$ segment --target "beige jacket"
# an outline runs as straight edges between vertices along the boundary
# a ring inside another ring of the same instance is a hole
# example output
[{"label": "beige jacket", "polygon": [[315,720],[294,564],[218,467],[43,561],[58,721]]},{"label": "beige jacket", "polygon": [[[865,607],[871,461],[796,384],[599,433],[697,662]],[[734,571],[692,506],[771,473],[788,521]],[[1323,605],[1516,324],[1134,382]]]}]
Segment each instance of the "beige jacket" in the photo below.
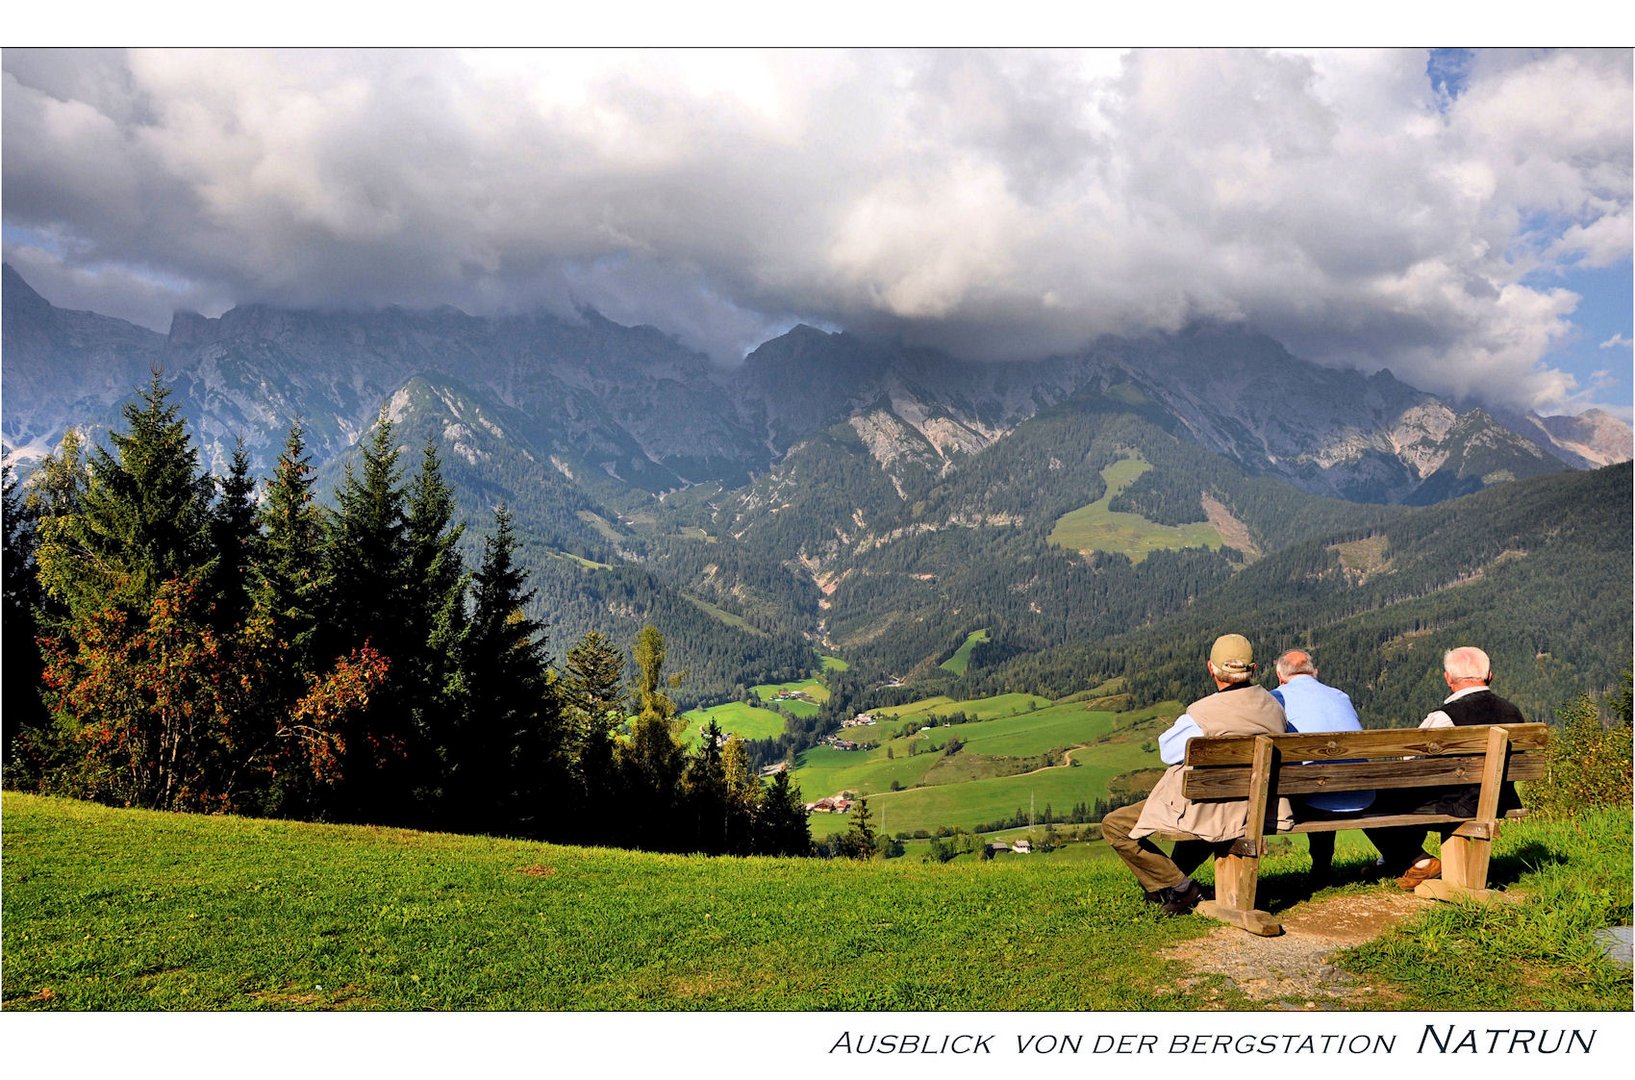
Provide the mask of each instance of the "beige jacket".
[{"label": "beige jacket", "polygon": [[[1242,837],[1246,831],[1248,811],[1246,800],[1191,800],[1182,795],[1184,765],[1171,765],[1151,791],[1130,837],[1139,838],[1157,832],[1182,832],[1210,841],[1223,841]],[[1187,712],[1205,737],[1285,733],[1287,726],[1282,706],[1263,687],[1253,686],[1217,692],[1188,706]],[[1276,813],[1279,828],[1288,828],[1294,823],[1289,800],[1279,798]]]}]

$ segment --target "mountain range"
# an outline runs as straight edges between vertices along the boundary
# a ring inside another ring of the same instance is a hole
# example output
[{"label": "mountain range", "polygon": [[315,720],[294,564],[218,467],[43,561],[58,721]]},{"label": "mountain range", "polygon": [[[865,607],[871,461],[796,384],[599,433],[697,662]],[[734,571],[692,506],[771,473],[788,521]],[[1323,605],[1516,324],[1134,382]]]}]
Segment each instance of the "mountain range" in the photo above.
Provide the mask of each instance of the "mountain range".
[{"label": "mountain range", "polygon": [[[592,627],[627,639],[648,619],[678,638],[676,656],[703,697],[800,668],[813,647],[844,650],[876,675],[926,675],[968,632],[988,627],[987,664],[1157,624],[1197,604],[1258,559],[1333,531],[1378,530],[1413,507],[1631,459],[1631,429],[1605,412],[1550,418],[1448,402],[1393,377],[1317,367],[1245,328],[1205,323],[1172,335],[1098,339],[1073,355],[981,364],[928,350],[800,325],[756,348],[738,368],[721,368],[654,327],[620,325],[586,309],[570,319],[542,312],[480,317],[453,310],[298,311],[250,304],[213,318],[177,313],[167,334],[49,304],[7,265],[3,281],[3,435],[6,461],[26,470],[75,425],[96,432],[120,425],[120,404],[160,369],[213,468],[220,472],[239,439],[264,477],[294,421],[301,421],[324,491],[371,426],[389,418],[410,456],[434,440],[474,530],[502,499],[514,508],[528,563],[558,641]],[[1151,555],[1072,538],[1084,517],[1150,524]],[[1199,523],[1213,539],[1203,548],[1164,540],[1162,531]]]},{"label": "mountain range", "polygon": [[[8,461],[49,451],[67,426],[106,417],[155,366],[163,368],[215,462],[242,436],[258,466],[269,463],[291,421],[301,418],[320,462],[349,449],[389,401],[400,401],[415,379],[445,380],[476,407],[510,416],[506,437],[605,473],[624,486],[655,493],[707,480],[735,484],[768,468],[799,439],[844,420],[863,432],[888,471],[896,458],[941,465],[982,449],[1043,409],[1071,397],[1127,384],[1156,403],[1205,448],[1312,492],[1372,502],[1430,502],[1506,479],[1630,459],[1630,428],[1597,409],[1578,417],[1499,416],[1475,407],[1461,410],[1382,371],[1370,376],[1302,363],[1270,339],[1232,327],[1203,326],[1175,336],[1098,340],[1078,355],[1028,362],[983,364],[799,326],[754,350],[740,369],[722,370],[653,327],[622,327],[587,309],[572,321],[545,314],[477,318],[447,307],[431,311],[315,312],[246,305],[214,319],[178,312],[167,336],[97,313],[60,310],[43,299],[9,265],[4,268],[5,447]],[[448,415],[449,442],[462,453],[461,419]]]}]

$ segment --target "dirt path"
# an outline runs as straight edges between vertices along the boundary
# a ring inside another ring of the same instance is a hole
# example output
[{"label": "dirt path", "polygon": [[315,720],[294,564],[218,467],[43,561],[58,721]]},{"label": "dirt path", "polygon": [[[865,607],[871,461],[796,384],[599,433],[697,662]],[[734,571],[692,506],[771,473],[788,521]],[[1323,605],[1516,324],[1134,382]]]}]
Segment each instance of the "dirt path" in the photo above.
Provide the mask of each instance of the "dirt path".
[{"label": "dirt path", "polygon": [[1351,894],[1300,904],[1280,914],[1285,932],[1276,938],[1260,938],[1224,924],[1205,937],[1187,941],[1165,952],[1165,958],[1180,960],[1198,974],[1181,982],[1185,989],[1204,987],[1210,976],[1224,976],[1241,992],[1257,1003],[1294,1010],[1389,1008],[1391,993],[1372,987],[1327,962],[1332,954],[1373,938],[1436,902],[1407,893],[1381,890],[1364,895]]}]

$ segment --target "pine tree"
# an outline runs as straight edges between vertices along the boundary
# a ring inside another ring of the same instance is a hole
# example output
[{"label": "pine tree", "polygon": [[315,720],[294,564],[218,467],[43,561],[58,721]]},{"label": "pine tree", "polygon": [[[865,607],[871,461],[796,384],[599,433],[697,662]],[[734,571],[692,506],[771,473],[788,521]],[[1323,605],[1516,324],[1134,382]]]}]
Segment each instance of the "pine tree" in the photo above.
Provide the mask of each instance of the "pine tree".
[{"label": "pine tree", "polygon": [[481,829],[539,835],[550,798],[566,786],[562,757],[561,711],[548,663],[543,624],[526,616],[525,608],[534,595],[514,557],[516,542],[509,509],[502,504],[496,511],[494,533],[486,539],[481,565],[473,577],[473,610],[461,649],[467,711],[449,749],[447,796],[453,819]]},{"label": "pine tree", "polygon": [[198,455],[168,388],[156,371],[148,387],[124,408],[125,430],[109,432],[108,446],[94,449],[89,466],[78,467],[78,440],[65,439],[61,458],[50,463],[41,483],[38,505],[47,509],[36,554],[44,587],[59,608],[42,643],[49,708],[61,720],[55,731],[60,766],[79,761],[84,794],[148,806],[220,807],[227,770],[221,754],[235,680],[222,637],[213,630],[206,585],[217,564],[211,544],[213,479],[199,468]]},{"label": "pine tree", "polygon": [[725,770],[722,751],[723,732],[712,716],[700,736],[699,743],[687,762],[683,779],[682,792],[694,830],[692,847],[709,854],[719,854],[727,849],[729,811]]},{"label": "pine tree", "polygon": [[409,681],[403,643],[413,638],[406,623],[405,569],[407,565],[405,503],[392,424],[383,418],[363,447],[360,468],[348,463],[337,496],[338,510],[330,520],[324,542],[324,591],[314,640],[320,667],[358,648],[370,648],[385,658],[388,668],[387,680],[366,711],[353,717],[339,738],[344,751],[339,769],[341,780],[330,793],[333,814],[352,820],[425,824],[425,808],[416,798],[416,784],[425,771],[421,763],[429,751],[418,739],[406,689]]},{"label": "pine tree", "polygon": [[128,612],[146,611],[165,581],[197,580],[210,569],[212,478],[200,469],[197,451],[167,387],[155,371],[149,386],[122,410],[128,429],[109,433],[111,448],[94,448],[76,511],[60,520],[64,527],[42,538],[41,557],[50,565],[42,580],[74,616],[91,617],[110,596]]},{"label": "pine tree", "polygon": [[843,856],[863,861],[871,860],[880,849],[866,801],[860,799],[857,803],[846,834],[839,840],[839,851]]},{"label": "pine tree", "polygon": [[[39,606],[42,598],[35,573],[34,554],[37,541],[35,516],[22,502],[9,464],[0,471],[0,491],[3,495],[3,550],[0,554],[4,585],[0,609],[0,646],[3,650],[4,679],[0,683],[0,713],[4,718],[3,763],[10,783],[34,782],[44,767],[49,718],[42,699],[44,662],[37,643]],[[20,736],[29,751],[20,762],[16,753]]]},{"label": "pine tree", "polygon": [[607,840],[613,837],[621,800],[613,754],[615,733],[625,720],[624,659],[599,632],[587,632],[567,653],[560,687],[564,706],[568,756],[578,803],[576,835],[585,840]]},{"label": "pine tree", "polygon": [[291,671],[299,677],[317,668],[314,639],[319,617],[319,606],[328,581],[323,576],[324,542],[324,520],[312,494],[314,478],[300,423],[292,424],[257,514],[263,535],[255,567],[257,605],[270,613],[276,635],[289,651]]},{"label": "pine tree", "polygon": [[457,652],[465,630],[465,603],[469,577],[457,547],[465,525],[452,523],[455,511],[454,492],[443,479],[436,443],[428,441],[408,493],[405,526],[406,557],[404,629],[399,667],[418,745],[439,749],[416,757],[423,770],[416,781],[424,799],[432,799],[439,782],[437,762],[447,762],[447,741],[458,726],[466,688]]},{"label": "pine tree", "polygon": [[228,475],[219,480],[220,493],[211,515],[211,545],[215,558],[208,591],[215,608],[212,624],[218,631],[224,632],[241,625],[250,610],[253,594],[253,578],[260,540],[253,498],[255,483],[250,475],[248,454],[240,438],[235,444]]},{"label": "pine tree", "polygon": [[405,499],[391,421],[381,420],[362,449],[361,469],[348,462],[337,495],[338,510],[325,537],[325,558],[328,580],[320,636],[325,640],[321,651],[332,656],[368,642],[396,661],[403,627],[402,613],[405,609],[405,568],[407,563]]},{"label": "pine tree", "polygon": [[688,838],[678,827],[679,784],[685,764],[685,751],[675,736],[677,706],[663,688],[668,683],[663,671],[666,654],[665,638],[651,624],[640,631],[632,654],[638,668],[634,698],[638,710],[630,739],[620,745],[618,756],[629,816],[624,841],[633,846],[667,850],[686,845]]},{"label": "pine tree", "polygon": [[755,849],[759,854],[808,856],[812,847],[808,814],[805,809],[799,787],[792,784],[787,768],[777,772],[762,795],[756,819]]}]

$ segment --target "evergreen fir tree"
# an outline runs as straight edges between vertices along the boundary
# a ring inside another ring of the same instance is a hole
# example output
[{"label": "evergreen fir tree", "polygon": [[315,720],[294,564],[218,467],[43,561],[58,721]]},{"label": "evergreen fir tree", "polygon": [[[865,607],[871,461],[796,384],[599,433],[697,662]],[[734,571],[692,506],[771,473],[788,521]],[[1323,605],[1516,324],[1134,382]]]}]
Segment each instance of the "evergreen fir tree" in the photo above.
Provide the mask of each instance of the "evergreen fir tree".
[{"label": "evergreen fir tree", "polygon": [[[3,597],[0,601],[0,646],[3,650],[4,679],[0,683],[0,715],[4,716],[3,761],[8,781],[26,783],[36,779],[45,765],[43,758],[49,718],[42,699],[44,662],[37,643],[39,606],[42,598],[35,573],[34,552],[37,540],[34,516],[18,495],[16,478],[8,464],[0,473],[0,521],[3,525],[3,549],[0,553],[0,565],[3,569]],[[19,761],[16,752],[20,738],[35,751],[25,756],[32,760]],[[15,775],[20,768],[25,775]]]},{"label": "evergreen fir tree", "polygon": [[756,819],[755,849],[759,854],[808,856],[812,847],[809,820],[799,787],[792,783],[787,768],[776,773],[762,795]]},{"label": "evergreen fir tree", "polygon": [[851,819],[847,833],[839,841],[839,852],[846,857],[866,861],[873,858],[880,848],[872,823],[872,819],[866,800],[859,799]]},{"label": "evergreen fir tree", "polygon": [[589,631],[567,652],[560,686],[564,708],[568,754],[578,805],[576,836],[585,840],[608,840],[618,833],[616,826],[621,801],[613,754],[615,733],[625,720],[624,658],[599,632]]},{"label": "evergreen fir tree", "polygon": [[468,575],[457,547],[465,526],[453,523],[455,507],[453,491],[443,478],[436,443],[429,441],[408,493],[405,527],[406,558],[404,582],[406,596],[405,627],[399,666],[418,744],[437,748],[437,752],[416,756],[427,769],[415,781],[425,799],[433,799],[440,780],[435,765],[440,760],[446,770],[448,741],[459,723],[465,686],[457,651],[465,630]]},{"label": "evergreen fir tree", "polygon": [[637,712],[630,739],[619,747],[619,763],[630,816],[624,842],[632,846],[667,850],[686,845],[688,838],[678,827],[679,786],[685,763],[685,751],[675,736],[677,705],[664,689],[668,682],[663,671],[666,654],[665,638],[651,624],[640,631],[632,654],[638,669],[634,696]]},{"label": "evergreen fir tree", "polygon": [[365,646],[383,655],[389,669],[385,685],[342,734],[341,782],[332,791],[332,813],[347,819],[426,824],[426,809],[416,798],[416,783],[426,770],[422,763],[429,750],[419,740],[408,700],[404,643],[413,637],[408,623],[405,572],[407,564],[405,502],[392,424],[383,418],[362,448],[360,468],[348,463],[337,496],[338,510],[330,520],[324,543],[325,588],[314,641],[320,666]]},{"label": "evergreen fir tree", "polygon": [[303,676],[317,667],[313,638],[317,628],[321,598],[326,582],[323,575],[324,543],[324,518],[312,495],[314,476],[300,423],[292,424],[257,514],[263,533],[255,568],[257,605],[269,612],[277,636],[289,650],[292,673]]},{"label": "evergreen fir tree", "polygon": [[235,444],[228,475],[219,480],[220,493],[211,515],[211,545],[216,559],[208,591],[215,608],[212,624],[220,632],[241,625],[250,610],[253,593],[253,569],[258,557],[260,537],[253,498],[255,482],[250,475],[248,454],[241,438]]},{"label": "evergreen fir tree", "polygon": [[324,541],[328,582],[320,635],[325,640],[321,651],[331,656],[368,642],[396,662],[405,608],[405,567],[407,563],[405,501],[392,422],[382,419],[362,449],[361,469],[348,462],[336,498],[339,507]]},{"label": "evergreen fir tree", "polygon": [[565,787],[562,759],[561,712],[548,663],[543,624],[528,617],[524,609],[534,595],[514,557],[516,542],[509,511],[503,504],[496,511],[494,533],[486,539],[482,561],[473,579],[473,610],[461,649],[467,711],[450,747],[447,793],[453,819],[482,829],[539,835],[550,797]]},{"label": "evergreen fir tree", "polygon": [[128,429],[109,433],[111,448],[95,447],[76,512],[61,520],[65,526],[42,543],[42,555],[51,565],[43,581],[76,617],[91,617],[110,597],[127,612],[145,612],[164,582],[198,579],[208,571],[212,555],[210,529],[213,480],[200,469],[197,453],[177,406],[169,402],[171,391],[155,371],[150,385],[122,410]]},{"label": "evergreen fir tree", "polygon": [[694,830],[692,844],[695,849],[710,854],[719,854],[727,849],[729,811],[726,778],[722,749],[723,732],[712,717],[700,735],[699,743],[687,762],[683,779],[682,792]]}]

